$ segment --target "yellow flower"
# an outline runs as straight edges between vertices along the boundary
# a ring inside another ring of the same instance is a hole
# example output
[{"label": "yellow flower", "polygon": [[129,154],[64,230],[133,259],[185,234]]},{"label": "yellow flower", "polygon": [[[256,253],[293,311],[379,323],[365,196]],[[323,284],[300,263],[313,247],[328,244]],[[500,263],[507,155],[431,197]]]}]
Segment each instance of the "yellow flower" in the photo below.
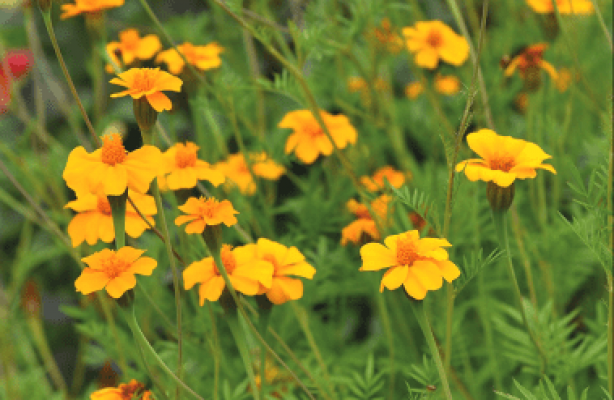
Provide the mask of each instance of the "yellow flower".
[{"label": "yellow flower", "polygon": [[528,46],[511,60],[504,71],[505,76],[511,76],[517,69],[522,80],[538,81],[532,86],[539,85],[539,73],[540,69],[544,69],[549,74],[553,80],[557,81],[558,77],[556,69],[549,63],[543,60],[543,53],[548,47],[548,43],[536,43],[538,44]]},{"label": "yellow flower", "polygon": [[149,257],[141,257],[145,250],[136,249],[126,245],[117,251],[106,249],[81,259],[88,265],[82,272],[75,282],[76,291],[86,295],[105,288],[108,294],[114,298],[119,298],[128,290],[133,288],[136,284],[135,274],[150,275],[157,265],[157,261]]},{"label": "yellow flower", "polygon": [[[217,68],[221,65],[221,60],[218,55],[225,49],[214,42],[208,44],[203,46],[196,46],[187,42],[177,47],[190,64],[202,71]],[[183,70],[185,63],[180,54],[173,48],[160,52],[156,58],[156,63],[166,63],[169,71],[176,75],[180,74]]]},{"label": "yellow flower", "polygon": [[460,162],[456,167],[457,172],[464,171],[470,181],[482,180],[486,182],[492,182],[501,187],[509,187],[517,179],[535,178],[537,169],[544,169],[556,174],[555,169],[550,165],[541,162],[552,157],[535,144],[507,136],[499,136],[493,130],[483,129],[467,135],[467,141],[470,148],[483,159],[471,159]]},{"label": "yellow flower", "polygon": [[[153,57],[161,48],[161,44],[159,38],[155,35],[151,34],[141,38],[136,29],[127,29],[119,33],[120,42],[111,42],[106,45],[106,49],[107,53],[113,62],[119,67],[126,65],[132,64],[136,59],[141,60],[147,60]],[[108,71],[112,73],[115,70],[111,67]],[[122,59],[120,63],[118,56],[119,54]]]},{"label": "yellow flower", "polygon": [[459,92],[461,85],[460,80],[456,76],[450,75],[443,75],[437,74],[435,78],[435,87],[436,91],[442,94],[450,96],[455,94]]},{"label": "yellow flower", "polygon": [[[115,234],[110,204],[106,196],[100,191],[96,193],[86,192],[77,193],[77,199],[68,203],[64,208],[70,208],[78,213],[73,218],[68,226],[68,233],[71,239],[73,247],[77,247],[84,241],[93,246],[99,239],[108,244],[115,239]],[[140,237],[149,226],[138,214],[128,201],[126,211],[125,230],[128,235],[134,238]],[[151,225],[155,225],[152,215],[157,213],[155,202],[152,196],[140,194],[129,190],[128,194],[136,206],[147,219]]]},{"label": "yellow flower", "polygon": [[163,154],[164,170],[165,185],[171,190],[187,189],[195,187],[199,180],[208,180],[216,187],[223,183],[225,179],[224,175],[217,170],[212,168],[210,164],[197,158],[197,152],[200,147],[190,141],[185,144],[177,143]]},{"label": "yellow flower", "polygon": [[[236,185],[242,194],[252,196],[256,191],[256,184],[248,168],[244,155],[240,153],[227,156],[227,160],[218,162],[215,166],[228,180],[228,186]],[[285,172],[285,168],[269,158],[265,152],[253,153],[249,155],[253,172],[257,176],[269,180],[278,180]]]},{"label": "yellow flower", "polygon": [[202,197],[198,199],[190,196],[184,205],[178,207],[178,209],[189,215],[184,215],[180,216],[175,219],[175,224],[179,226],[187,222],[190,222],[186,227],[186,233],[190,234],[195,233],[202,233],[207,225],[218,225],[223,223],[229,227],[237,223],[237,219],[234,215],[239,213],[233,207],[232,203],[226,199],[220,202],[212,197],[206,199]]},{"label": "yellow flower", "polygon": [[440,59],[453,65],[458,66],[462,65],[467,59],[469,55],[469,44],[465,38],[457,34],[449,27],[440,21],[425,21],[421,22],[417,22],[414,27],[406,27],[401,30],[406,40],[406,44],[410,52],[415,53],[415,64],[424,68],[433,69],[437,67]]},{"label": "yellow flower", "polygon": [[[288,128],[293,129],[293,133],[288,137],[285,148],[286,155],[294,151],[297,157],[306,164],[312,164],[320,154],[329,155],[333,152],[333,145],[325,133],[321,130],[319,125],[312,113],[308,110],[298,110],[287,113],[278,125],[281,128]],[[350,123],[347,117],[343,115],[333,115],[321,110],[321,116],[333,139],[337,148],[342,149],[346,147],[348,143],[355,144],[357,137],[357,133],[354,127]]]},{"label": "yellow flower", "polygon": [[156,177],[159,168],[161,157],[160,150],[153,146],[146,145],[132,152],[125,152],[120,134],[112,133],[102,137],[103,144],[101,148],[89,153],[81,146],[74,149],[69,155],[67,163],[63,173],[63,177],[67,185],[76,192],[96,192],[100,187],[105,195],[121,195],[128,188],[140,193],[146,193],[152,180]]},{"label": "yellow flower", "polygon": [[[269,289],[272,283],[273,267],[270,262],[254,259],[252,250],[244,247],[238,247],[233,250],[230,245],[223,245],[221,251],[221,259],[224,267],[235,290],[250,296],[257,294],[261,285]],[[212,257],[208,257],[191,264],[183,271],[184,288],[190,290],[196,283],[200,283],[199,292],[199,300],[201,307],[205,300],[212,301],[217,301],[221,295],[226,285],[222,276]]]},{"label": "yellow flower", "polygon": [[419,231],[414,230],[396,235],[388,236],[385,240],[385,246],[379,243],[367,243],[360,250],[362,261],[361,271],[371,271],[389,268],[382,278],[379,292],[383,292],[384,287],[390,290],[397,289],[402,285],[409,296],[419,300],[423,300],[429,290],[438,290],[442,285],[442,278],[450,283],[460,275],[460,271],[456,265],[448,260],[448,252],[442,247],[451,247],[450,243],[446,239],[428,238],[419,239]]},{"label": "yellow flower", "polygon": [[[357,219],[345,227],[342,231],[341,245],[345,246],[350,242],[358,244],[380,239],[380,233],[377,228],[377,224],[367,206],[352,199],[345,204],[349,211],[355,215]],[[382,195],[371,202],[371,209],[377,216],[381,224],[387,225],[388,220],[387,216],[388,212],[388,205],[392,198],[386,195]]]},{"label": "yellow flower", "polygon": [[93,400],[132,400],[135,393],[141,391],[144,387],[144,385],[137,381],[132,379],[130,383],[126,384],[120,384],[118,388],[109,387],[101,389],[91,394],[90,399]]},{"label": "yellow flower", "polygon": [[[595,12],[591,0],[555,0],[560,14],[591,14]],[[554,13],[555,11],[552,0],[527,0],[528,5],[537,13]]]},{"label": "yellow flower", "polygon": [[377,27],[373,30],[373,34],[378,42],[379,46],[385,48],[389,52],[393,54],[397,54],[402,50],[403,46],[403,41],[399,35],[394,31],[396,30],[392,25],[388,17],[384,17],[381,22],[381,27],[377,28]]},{"label": "yellow flower", "polygon": [[302,298],[303,294],[303,284],[301,280],[290,277],[295,276],[312,279],[316,271],[311,265],[307,263],[303,254],[295,247],[288,247],[264,238],[260,238],[256,244],[249,244],[244,246],[244,250],[255,260],[259,260],[270,263],[274,269],[271,285],[267,286],[262,285],[258,294],[265,294],[271,303],[278,305],[282,304],[290,300],[296,300]]},{"label": "yellow flower", "polygon": [[117,93],[111,94],[112,98],[129,95],[134,99],[139,99],[144,96],[155,111],[159,112],[172,109],[172,104],[170,100],[162,91],[171,91],[180,92],[183,81],[181,79],[157,68],[153,69],[149,68],[134,68],[118,74],[119,78],[113,78],[109,83],[125,86],[127,90]]},{"label": "yellow flower", "polygon": [[401,172],[396,170],[390,166],[384,166],[375,172],[372,177],[367,176],[363,176],[359,179],[362,184],[368,191],[373,192],[379,191],[385,189],[384,179],[385,177],[394,188],[398,188],[402,186],[405,182],[406,178],[405,174]]},{"label": "yellow flower", "polygon": [[405,93],[408,98],[412,100],[416,99],[424,90],[424,87],[422,83],[418,81],[414,81],[416,82],[412,82],[405,87]]},{"label": "yellow flower", "polygon": [[61,8],[63,12],[60,17],[62,19],[73,17],[80,14],[85,13],[91,14],[98,13],[106,9],[111,8],[119,7],[124,4],[124,0],[75,0],[75,4],[62,4]]}]

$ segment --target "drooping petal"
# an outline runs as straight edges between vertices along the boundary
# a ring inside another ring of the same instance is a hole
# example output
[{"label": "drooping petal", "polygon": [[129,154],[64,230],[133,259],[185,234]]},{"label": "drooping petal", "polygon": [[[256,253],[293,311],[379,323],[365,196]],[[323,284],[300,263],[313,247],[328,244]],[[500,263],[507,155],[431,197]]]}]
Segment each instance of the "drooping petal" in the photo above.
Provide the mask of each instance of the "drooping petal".
[{"label": "drooping petal", "polygon": [[184,289],[188,290],[193,287],[197,283],[203,283],[208,281],[217,275],[215,271],[213,260],[211,257],[202,260],[194,262],[187,267],[183,272]]},{"label": "drooping petal", "polygon": [[300,280],[283,277],[278,277],[273,280],[271,288],[266,293],[267,298],[274,304],[279,305],[291,300],[296,300],[302,298],[303,294],[303,284]]},{"label": "drooping petal", "polygon": [[155,92],[150,94],[146,95],[147,100],[151,106],[155,111],[160,112],[167,110],[172,110],[172,103],[168,97],[164,93],[160,92]]},{"label": "drooping petal", "polygon": [[438,261],[437,260],[436,264],[440,271],[443,277],[447,282],[451,282],[460,276],[460,270],[455,264],[448,260]]},{"label": "drooping petal", "polygon": [[107,283],[106,288],[107,291],[110,296],[117,299],[123,295],[126,291],[131,289],[136,286],[136,279],[134,274],[125,272],[111,280]]},{"label": "drooping petal", "polygon": [[106,286],[107,282],[110,280],[104,272],[92,269],[93,268],[85,268],[75,282],[75,286],[77,291],[86,295],[102,289]]},{"label": "drooping petal", "polygon": [[408,295],[415,299],[420,300],[424,299],[427,293],[427,291],[422,285],[419,281],[417,277],[409,270],[406,281],[403,284],[403,285]]},{"label": "drooping petal", "polygon": [[437,67],[439,58],[436,50],[431,47],[424,47],[418,51],[415,56],[415,62],[418,66],[429,69],[433,69]]},{"label": "drooping petal", "polygon": [[126,168],[120,164],[116,164],[116,165],[107,169],[102,184],[103,182],[104,193],[107,195],[121,195],[127,188],[127,177]]},{"label": "drooping petal", "polygon": [[381,282],[380,288],[380,292],[383,292],[383,288],[385,287],[390,290],[394,290],[401,286],[407,278],[407,274],[409,269],[405,264],[404,266],[393,267],[388,270],[384,275]]},{"label": "drooping petal", "polygon": [[217,301],[220,297],[225,287],[225,282],[221,276],[214,276],[214,277],[200,285],[199,290],[199,302],[200,306],[203,306],[205,300],[212,301]]}]

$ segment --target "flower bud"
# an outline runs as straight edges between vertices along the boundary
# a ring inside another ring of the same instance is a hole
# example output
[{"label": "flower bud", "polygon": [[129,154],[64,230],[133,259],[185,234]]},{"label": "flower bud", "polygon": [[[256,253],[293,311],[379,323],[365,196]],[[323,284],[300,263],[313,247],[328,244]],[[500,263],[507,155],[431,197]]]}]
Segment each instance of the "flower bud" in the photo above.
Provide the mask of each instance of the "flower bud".
[{"label": "flower bud", "polygon": [[512,203],[514,196],[515,190],[514,183],[507,187],[500,187],[495,183],[491,181],[487,183],[487,198],[490,204],[492,210],[496,212],[504,212],[508,210]]},{"label": "flower bud", "polygon": [[37,318],[40,314],[41,304],[41,297],[38,288],[37,284],[32,280],[28,280],[25,284],[22,293],[21,300],[21,304],[23,309],[29,317],[33,317]]}]

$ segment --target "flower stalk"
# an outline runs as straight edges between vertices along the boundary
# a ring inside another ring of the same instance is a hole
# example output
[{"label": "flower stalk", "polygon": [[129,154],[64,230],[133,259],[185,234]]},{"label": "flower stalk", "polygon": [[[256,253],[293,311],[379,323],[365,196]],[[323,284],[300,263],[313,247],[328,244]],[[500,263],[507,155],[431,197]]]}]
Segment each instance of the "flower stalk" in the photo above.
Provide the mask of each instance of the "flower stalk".
[{"label": "flower stalk", "polygon": [[118,196],[107,196],[107,198],[111,207],[111,211],[113,220],[113,224],[115,232],[115,242],[117,250],[125,246],[126,236],[125,229],[126,211],[128,192],[127,188],[124,193]]}]

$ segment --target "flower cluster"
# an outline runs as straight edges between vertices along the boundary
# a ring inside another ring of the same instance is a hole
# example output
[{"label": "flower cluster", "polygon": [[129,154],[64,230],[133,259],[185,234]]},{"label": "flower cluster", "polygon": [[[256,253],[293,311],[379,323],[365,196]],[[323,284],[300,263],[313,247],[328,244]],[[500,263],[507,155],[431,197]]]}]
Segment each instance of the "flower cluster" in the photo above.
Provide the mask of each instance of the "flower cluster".
[{"label": "flower cluster", "polygon": [[208,180],[216,187],[225,182],[225,175],[217,169],[212,167],[210,164],[197,158],[197,154],[199,147],[195,143],[189,142],[184,143],[177,143],[164,153],[162,157],[163,159],[162,171],[157,179],[163,179],[167,188],[173,191],[183,189],[194,188],[199,180]]},{"label": "flower cluster", "polygon": [[361,183],[368,191],[373,192],[381,191],[385,189],[385,179],[389,182],[392,187],[397,188],[401,187],[406,181],[407,177],[411,178],[411,174],[406,174],[397,170],[390,166],[384,166],[375,171],[371,177],[367,176],[363,176],[359,179]]},{"label": "flower cluster", "polygon": [[90,399],[93,400],[131,400],[135,399],[142,393],[141,400],[154,400],[151,392],[143,389],[146,387],[141,383],[133,379],[127,384],[120,384],[117,388],[113,387],[109,387],[98,390],[91,394]]},{"label": "flower cluster", "polygon": [[108,64],[106,68],[107,72],[112,73],[132,64],[138,61],[144,61],[153,58],[155,54],[159,52],[162,46],[158,37],[153,34],[148,35],[144,37],[140,37],[138,30],[134,29],[127,29],[119,33],[119,42],[111,42],[106,45],[106,52],[113,64]]},{"label": "flower cluster", "polygon": [[225,50],[217,43],[213,42],[203,46],[196,46],[187,42],[177,46],[178,51],[173,48],[160,52],[156,58],[156,63],[165,63],[169,71],[173,74],[177,75],[183,72],[185,65],[184,59],[179,53],[183,54],[188,63],[192,65],[199,70],[203,71],[211,69],[218,68],[221,64],[221,60],[218,55]]},{"label": "flower cluster", "polygon": [[250,196],[254,194],[257,188],[254,176],[268,180],[278,180],[285,172],[285,168],[274,161],[264,152],[252,153],[248,155],[252,171],[251,173],[244,154],[240,153],[229,155],[227,159],[219,162],[215,164],[215,168],[228,178],[226,187],[230,188],[236,186],[242,194]]},{"label": "flower cluster", "polygon": [[[293,277],[300,277],[312,279],[316,269],[307,263],[302,253],[294,247],[289,248],[281,244],[262,238],[257,243],[233,248],[228,245],[224,245],[221,250],[221,261],[231,283],[237,291],[250,296],[264,294],[271,303],[279,305],[291,300],[297,300],[303,296],[303,282]],[[205,301],[218,301],[226,285],[222,274],[211,256],[191,264],[184,270],[183,274],[185,289],[188,290],[198,283],[200,284],[199,291],[200,304],[203,305]]]},{"label": "flower cluster", "polygon": [[469,44],[465,38],[457,34],[449,27],[440,21],[422,21],[417,23],[412,27],[407,27],[403,28],[402,32],[405,38],[407,47],[410,52],[415,53],[414,62],[420,67],[429,69],[433,69],[437,67],[440,59],[455,66],[460,66],[466,61],[469,55]]},{"label": "flower cluster", "polygon": [[380,239],[380,233],[378,229],[378,225],[388,226],[388,219],[391,197],[387,195],[383,195],[370,202],[370,208],[365,205],[360,203],[353,199],[349,200],[346,205],[347,209],[358,218],[342,230],[341,246],[345,246],[350,242],[354,244],[359,244],[371,241],[376,241]]}]

